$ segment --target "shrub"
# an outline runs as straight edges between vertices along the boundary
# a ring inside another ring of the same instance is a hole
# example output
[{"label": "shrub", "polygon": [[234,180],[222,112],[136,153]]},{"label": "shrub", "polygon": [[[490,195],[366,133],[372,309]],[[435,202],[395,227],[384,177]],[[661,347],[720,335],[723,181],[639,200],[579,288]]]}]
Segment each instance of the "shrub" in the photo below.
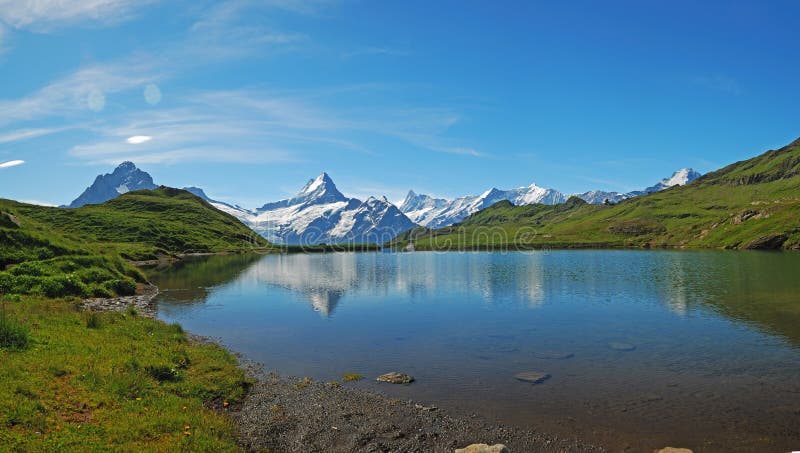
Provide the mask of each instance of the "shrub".
[{"label": "shrub", "polygon": [[86,321],[86,327],[92,329],[98,329],[101,327],[101,323],[100,318],[96,313],[90,313],[87,318]]},{"label": "shrub", "polygon": [[185,351],[181,351],[177,353],[172,357],[172,361],[175,365],[175,368],[179,370],[188,368],[191,363],[191,361],[188,355]]},{"label": "shrub", "polygon": [[99,298],[111,298],[115,295],[108,289],[102,286],[92,286],[91,293],[92,297]]},{"label": "shrub", "polygon": [[179,371],[173,367],[167,366],[146,366],[145,371],[153,378],[160,382],[175,382],[180,381],[182,377]]},{"label": "shrub", "polygon": [[5,311],[5,305],[0,310],[0,348],[15,350],[23,350],[27,348],[31,342],[29,330],[26,327],[7,318]]},{"label": "shrub", "polygon": [[40,285],[42,294],[50,298],[56,298],[70,295],[79,296],[85,296],[89,295],[89,291],[85,284],[82,283],[73,276],[62,276],[42,277]]},{"label": "shrub", "polygon": [[132,279],[128,278],[123,278],[121,279],[115,279],[107,281],[103,283],[103,287],[109,291],[121,296],[130,295],[135,294],[136,288],[136,284]]}]

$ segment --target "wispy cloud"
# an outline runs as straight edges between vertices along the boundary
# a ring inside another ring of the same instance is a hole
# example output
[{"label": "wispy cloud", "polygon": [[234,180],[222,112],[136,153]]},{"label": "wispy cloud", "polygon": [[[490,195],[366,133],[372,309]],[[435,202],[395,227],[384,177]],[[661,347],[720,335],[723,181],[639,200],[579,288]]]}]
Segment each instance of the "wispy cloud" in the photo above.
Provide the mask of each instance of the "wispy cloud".
[{"label": "wispy cloud", "polygon": [[[28,96],[13,100],[0,100],[0,126],[20,121],[34,120],[56,116],[62,116],[96,109],[104,104],[104,99],[107,95],[140,88],[149,83],[159,81],[162,77],[158,70],[146,56],[135,56],[111,63],[99,64],[85,67],[44,87]],[[99,96],[103,98],[103,103],[97,104]]]},{"label": "wispy cloud", "polygon": [[699,76],[692,79],[692,84],[709,89],[736,95],[742,94],[742,88],[737,80],[731,77],[724,75],[715,75],[711,76]]},{"label": "wispy cloud", "polygon": [[341,0],[261,0],[261,4],[300,14],[319,14],[326,8],[341,3]]},{"label": "wispy cloud", "polygon": [[75,1],[53,0],[0,0],[0,21],[16,28],[26,28],[41,32],[46,32],[60,26],[73,24],[80,21],[89,21],[96,24],[104,25],[120,23],[133,17],[137,9],[154,2],[156,0],[85,0]]},{"label": "wispy cloud", "polygon": [[21,160],[11,160],[13,161],[9,161],[0,163],[0,169],[10,168],[13,167],[21,165],[25,163],[25,161]]},{"label": "wispy cloud", "polygon": [[[270,50],[294,50],[311,39],[303,34],[271,27],[267,15],[276,9],[299,14],[317,14],[336,1],[231,0],[215,4],[198,15],[183,37],[162,49],[138,53],[83,67],[21,98],[0,100],[0,144],[35,138],[69,129],[81,129],[94,137],[72,144],[69,153],[80,161],[94,163],[113,163],[128,159],[144,163],[192,161],[237,162],[299,162],[316,153],[333,151],[375,154],[363,137],[376,135],[434,152],[474,157],[489,156],[448,136],[448,130],[460,120],[460,115],[449,108],[373,106],[343,107],[339,101],[348,97],[336,88],[311,93],[281,93],[247,89],[169,93],[171,108],[164,108],[165,103],[143,110],[104,108],[119,105],[117,96],[157,89],[173,79],[178,79],[203,67],[255,55],[268,55]],[[36,23],[65,23],[72,20],[99,18],[116,10],[121,16],[133,14],[132,1],[90,0],[78,6],[67,5],[48,13],[35,4],[25,8],[17,6],[0,14],[3,21],[12,16],[17,27]],[[379,47],[366,49],[362,52],[377,54],[395,51]],[[349,90],[388,89],[383,87],[345,87]],[[42,5],[62,2],[58,0],[43,0]],[[59,127],[49,127],[52,121],[59,121]]]},{"label": "wispy cloud", "polygon": [[9,143],[37,138],[43,136],[59,133],[69,129],[69,127],[57,127],[53,128],[37,128],[21,129],[4,132],[0,132],[0,144]]},{"label": "wispy cloud", "polygon": [[25,199],[23,200],[18,200],[22,203],[24,203],[36,205],[48,207],[55,207],[58,205],[56,204],[51,202],[32,199]]},{"label": "wispy cloud", "polygon": [[[252,10],[263,11],[263,4],[237,0],[220,3],[202,14],[181,40],[152,52],[140,52],[110,61],[86,66],[22,98],[0,100],[0,127],[20,121],[29,121],[50,117],[102,111],[109,96],[134,90],[144,90],[146,86],[164,82],[202,67],[257,54],[263,56],[271,49],[288,49],[307,39],[304,35],[279,30],[263,25],[242,25],[243,20]],[[42,5],[54,3],[71,5],[75,3],[84,6],[65,6],[62,12],[57,7],[54,16],[65,15],[72,17],[98,17],[109,11],[126,11],[132,2],[105,0],[89,0],[85,6],[82,2],[64,2],[60,0],[43,0]],[[42,9],[37,2],[0,0],[0,12],[4,3],[37,3],[29,8],[15,7],[3,14],[25,16],[24,11],[33,18]]]},{"label": "wispy cloud", "polygon": [[270,2],[257,2],[241,0],[230,0],[216,5],[204,13],[189,29],[185,41],[176,47],[171,57],[177,57],[187,63],[199,58],[202,62],[211,58],[215,59],[238,58],[254,53],[257,49],[262,56],[267,49],[287,50],[310,40],[304,34],[288,31],[266,25],[264,21],[257,21],[255,25],[251,20],[245,24],[242,18],[250,16],[258,17],[271,7]]},{"label": "wispy cloud", "polygon": [[369,47],[364,47],[341,54],[343,58],[351,58],[363,56],[399,56],[403,57],[411,55],[411,51],[390,48],[386,47],[376,47],[373,46]]},{"label": "wispy cloud", "polygon": [[80,160],[92,163],[114,163],[124,160],[143,162],[213,161],[266,163],[304,161],[319,153],[339,152],[376,153],[362,139],[376,134],[390,140],[402,140],[416,147],[438,152],[484,157],[483,153],[454,143],[442,135],[457,117],[445,109],[416,109],[400,115],[390,108],[347,109],[326,107],[299,95],[294,96],[256,90],[228,90],[188,94],[174,101],[182,107],[170,109],[148,110],[96,122],[90,127],[97,139],[71,147],[70,154]]}]

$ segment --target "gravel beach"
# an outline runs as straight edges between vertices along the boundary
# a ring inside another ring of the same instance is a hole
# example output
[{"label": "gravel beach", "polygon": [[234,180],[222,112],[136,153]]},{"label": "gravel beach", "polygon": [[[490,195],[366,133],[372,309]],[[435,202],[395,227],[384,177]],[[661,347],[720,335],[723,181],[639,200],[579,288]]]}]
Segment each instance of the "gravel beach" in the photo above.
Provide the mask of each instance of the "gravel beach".
[{"label": "gravel beach", "polygon": [[315,382],[307,378],[294,378],[282,377],[275,373],[264,373],[251,366],[249,371],[256,379],[256,383],[234,416],[240,431],[240,444],[246,451],[295,452],[450,452],[474,443],[504,444],[513,452],[600,452],[605,450],[569,440],[485,422],[477,416],[467,417],[452,416],[441,410],[411,401],[394,400],[366,390],[348,388],[347,384]]}]

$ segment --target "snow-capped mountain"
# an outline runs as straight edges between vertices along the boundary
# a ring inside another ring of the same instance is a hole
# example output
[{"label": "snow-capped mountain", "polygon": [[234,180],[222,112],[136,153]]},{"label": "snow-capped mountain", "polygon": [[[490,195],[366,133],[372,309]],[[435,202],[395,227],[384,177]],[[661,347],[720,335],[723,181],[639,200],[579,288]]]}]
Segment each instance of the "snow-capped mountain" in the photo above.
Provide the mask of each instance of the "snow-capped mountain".
[{"label": "snow-capped mountain", "polygon": [[98,175],[92,185],[87,188],[82,194],[68,205],[69,208],[75,208],[83,206],[87,204],[95,204],[104,202],[112,199],[124,193],[131,191],[146,189],[151,190],[157,188],[149,174],[139,169],[131,162],[123,162],[111,174]]},{"label": "snow-capped mountain", "polygon": [[[399,209],[384,197],[379,198],[371,197],[364,201],[344,196],[325,172],[310,181],[292,198],[266,204],[254,210],[212,199],[199,187],[185,187],[184,189],[203,199],[222,211],[231,214],[266,238],[278,244],[302,245],[348,243],[372,243],[381,244],[418,225],[434,228],[446,226],[459,222],[471,214],[505,199],[516,205],[535,204],[556,204],[565,202],[570,196],[555,190],[540,187],[535,184],[508,190],[492,188],[479,195],[466,196],[450,200],[432,197],[410,191]],[[129,191],[158,188],[149,174],[139,169],[132,162],[123,162],[112,173],[98,176],[92,185],[70,204],[70,208],[107,201]],[[593,191],[575,195],[590,203],[600,204],[606,201],[614,202],[688,183],[702,175],[686,167],[645,190],[626,193]]]},{"label": "snow-capped mountain", "polygon": [[183,189],[193,194],[206,201],[218,209],[240,219],[246,218],[253,215],[252,211],[249,210],[238,205],[234,205],[224,202],[212,199],[206,195],[203,189],[196,187],[184,187]]},{"label": "snow-capped mountain", "polygon": [[647,188],[643,191],[646,193],[653,193],[678,185],[685,185],[703,175],[690,168],[683,168],[673,173],[671,177],[664,179],[655,185]]},{"label": "snow-capped mountain", "polygon": [[[569,196],[553,189],[548,189],[532,184],[528,186],[509,190],[501,190],[493,188],[478,196],[466,196],[450,200],[435,198],[410,191],[400,208],[410,219],[419,224],[431,228],[437,228],[447,226],[459,222],[471,214],[487,207],[499,201],[507,200],[516,205],[535,204],[556,204],[565,202]],[[589,203],[601,204],[607,201],[614,203],[629,198],[662,190],[673,186],[687,184],[702,175],[689,168],[684,168],[677,171],[669,178],[665,178],[657,184],[641,191],[625,193],[598,191],[591,191],[574,195]]]},{"label": "snow-capped mountain", "polygon": [[[327,174],[323,173],[309,181],[294,198],[266,204],[254,210],[210,198],[200,187],[187,187],[183,189],[201,198],[220,210],[234,216],[263,236],[278,244],[309,245],[324,243],[369,243],[382,244],[417,225],[384,197],[379,198],[371,197],[364,201],[347,197],[340,192]],[[139,169],[132,162],[123,162],[112,173],[98,176],[93,184],[68,206],[73,208],[92,203],[102,203],[130,191],[157,188],[150,175]]]},{"label": "snow-capped mountain", "polygon": [[540,187],[535,184],[509,190],[502,190],[493,188],[477,196],[466,196],[451,200],[437,199],[410,191],[400,208],[410,219],[419,224],[431,228],[437,228],[459,222],[471,214],[506,199],[517,205],[538,203],[549,204],[563,203],[568,197],[557,191]]},{"label": "snow-capped mountain", "polygon": [[660,182],[641,191],[634,191],[626,193],[597,191],[588,192],[575,195],[590,203],[597,204],[601,204],[608,200],[609,202],[616,203],[622,200],[634,197],[657,192],[678,185],[685,185],[702,176],[702,174],[690,168],[683,168],[674,172],[671,177],[662,179]]},{"label": "snow-capped mountain", "polygon": [[371,197],[364,201],[344,196],[325,172],[316,178],[309,181],[295,197],[264,205],[247,218],[238,217],[256,231],[273,242],[284,244],[355,243],[383,243],[417,225],[384,197],[380,198]]},{"label": "snow-capped mountain", "polygon": [[591,204],[602,204],[606,202],[606,200],[611,203],[616,203],[627,198],[630,198],[629,194],[625,194],[617,192],[611,192],[595,190],[574,195]]}]

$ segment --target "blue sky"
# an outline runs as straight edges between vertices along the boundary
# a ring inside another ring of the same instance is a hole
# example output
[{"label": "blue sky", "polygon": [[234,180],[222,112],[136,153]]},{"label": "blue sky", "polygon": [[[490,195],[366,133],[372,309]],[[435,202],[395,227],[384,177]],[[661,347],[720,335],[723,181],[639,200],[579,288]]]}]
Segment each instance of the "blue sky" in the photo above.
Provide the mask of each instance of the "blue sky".
[{"label": "blue sky", "polygon": [[302,0],[231,1],[85,0],[79,2],[0,0],[0,163],[22,159],[25,164],[0,166],[0,197],[60,204],[70,202],[100,173],[107,173],[122,160],[132,160],[164,185],[201,185],[212,197],[253,206],[292,195],[310,178],[326,170],[345,194],[356,196],[381,195],[400,200],[408,190],[450,197],[535,183],[567,192],[601,189],[619,191],[646,187],[684,165],[705,172],[785,144],[800,136],[800,41],[796,32],[800,3],[788,1],[559,2]]}]

